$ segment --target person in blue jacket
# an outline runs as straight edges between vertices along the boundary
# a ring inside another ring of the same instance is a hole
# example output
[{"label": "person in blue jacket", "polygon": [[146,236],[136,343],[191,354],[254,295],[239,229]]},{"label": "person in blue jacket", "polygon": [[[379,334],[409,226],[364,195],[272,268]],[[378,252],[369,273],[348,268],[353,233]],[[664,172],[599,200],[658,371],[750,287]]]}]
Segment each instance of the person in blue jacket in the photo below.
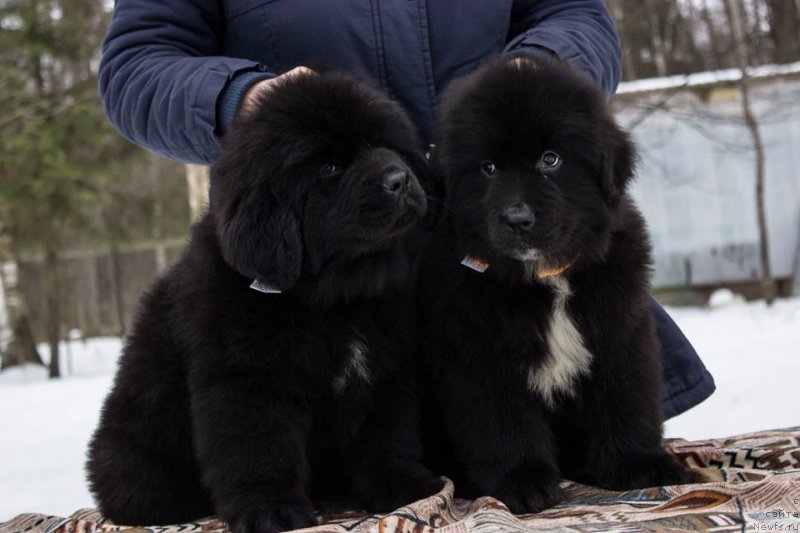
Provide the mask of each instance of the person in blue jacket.
[{"label": "person in blue jacket", "polygon": [[[155,153],[182,162],[212,164],[220,141],[238,112],[246,112],[253,95],[267,90],[276,76],[308,75],[307,64],[318,62],[344,69],[373,80],[405,107],[425,140],[430,139],[438,96],[452,80],[476,69],[488,56],[526,54],[557,57],[595,80],[611,97],[621,78],[621,52],[615,27],[602,0],[117,0],[110,28],[105,39],[98,83],[108,118],[127,139]],[[652,300],[664,356],[664,415],[669,418],[703,401],[715,390],[713,379],[688,341],[660,306]]]}]

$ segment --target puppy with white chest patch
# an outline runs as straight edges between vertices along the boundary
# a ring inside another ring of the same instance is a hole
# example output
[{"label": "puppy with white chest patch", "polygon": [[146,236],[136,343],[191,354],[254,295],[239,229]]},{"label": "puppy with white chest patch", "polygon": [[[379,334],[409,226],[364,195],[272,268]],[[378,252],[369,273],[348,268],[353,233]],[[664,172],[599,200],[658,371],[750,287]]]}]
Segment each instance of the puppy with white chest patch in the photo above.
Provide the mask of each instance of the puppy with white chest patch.
[{"label": "puppy with white chest patch", "polygon": [[615,124],[601,91],[563,63],[503,60],[489,63],[451,88],[444,98],[434,161],[445,195],[444,214],[423,261],[419,283],[423,364],[430,394],[446,427],[434,427],[432,415],[425,425],[427,459],[432,467],[450,476],[464,496],[494,495],[517,513],[536,512],[562,498],[558,482],[563,478],[617,490],[687,482],[690,475],[661,448],[662,431],[660,354],[648,301],[650,250],[644,223],[625,190],[633,174],[635,152],[627,135]]}]

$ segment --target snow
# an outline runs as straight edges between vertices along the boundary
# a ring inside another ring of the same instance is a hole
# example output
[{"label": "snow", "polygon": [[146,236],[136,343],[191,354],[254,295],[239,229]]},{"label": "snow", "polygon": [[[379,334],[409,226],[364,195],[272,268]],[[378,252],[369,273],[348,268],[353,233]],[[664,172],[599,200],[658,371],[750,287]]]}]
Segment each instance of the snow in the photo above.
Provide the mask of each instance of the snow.
[{"label": "snow", "polygon": [[[46,380],[46,369],[35,367],[13,369],[0,373],[0,426],[3,432],[0,442],[0,523],[26,511],[65,516],[81,508],[94,506],[82,473],[87,444],[98,419],[101,404],[110,387],[121,344],[119,339],[101,338],[66,343],[62,355],[65,374],[71,358],[71,373],[60,380]],[[800,387],[798,383],[800,332],[800,298],[780,300],[770,309],[761,302],[745,303],[733,294],[721,293],[715,299],[717,308],[670,308],[669,311],[693,343],[717,381],[717,391],[709,400],[666,424],[666,436],[693,439],[725,436],[765,429],[800,426]],[[42,346],[41,352],[45,357],[48,351]]]},{"label": "snow", "polygon": [[[85,341],[72,341],[62,349],[62,372],[67,373],[68,359],[72,359],[72,373],[59,380],[47,380],[47,368],[31,365],[21,368],[12,368],[0,373],[0,426],[2,433],[0,440],[0,523],[24,512],[36,512],[64,516],[84,507],[93,507],[92,499],[85,482],[83,468],[88,442],[97,423],[102,402],[110,387],[122,341],[115,338],[98,338]],[[44,359],[49,359],[49,351],[41,344],[40,353]]]},{"label": "snow", "polygon": [[[643,79],[620,83],[616,94],[628,94],[706,86],[722,83],[735,82],[741,80],[741,71],[737,69],[727,69],[723,70],[703,72],[684,75],[677,75],[658,78]],[[790,64],[776,65],[765,65],[747,69],[750,76],[755,79],[795,75],[800,74],[800,62]]]},{"label": "snow", "polygon": [[762,302],[743,303],[734,301],[723,307],[712,309],[686,308],[668,310],[690,340],[715,379],[717,390],[709,399],[687,412],[666,423],[666,436],[687,438],[691,440],[726,436],[760,430],[800,426],[800,298],[778,300],[771,309]]},{"label": "snow", "polygon": [[744,298],[740,295],[736,295],[732,290],[725,288],[716,290],[712,293],[708,301],[708,306],[711,308],[719,308],[731,305],[739,301],[744,301]]}]

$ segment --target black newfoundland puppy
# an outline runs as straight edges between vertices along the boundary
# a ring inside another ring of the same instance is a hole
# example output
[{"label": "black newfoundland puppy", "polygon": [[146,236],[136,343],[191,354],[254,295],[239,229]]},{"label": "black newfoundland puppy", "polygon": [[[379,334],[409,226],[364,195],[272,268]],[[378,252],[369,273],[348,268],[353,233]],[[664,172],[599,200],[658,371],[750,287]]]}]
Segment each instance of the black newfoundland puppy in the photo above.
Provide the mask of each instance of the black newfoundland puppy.
[{"label": "black newfoundland puppy", "polygon": [[446,193],[444,218],[425,256],[418,285],[423,333],[421,343],[430,390],[439,406],[445,428],[426,423],[431,465],[453,478],[465,496],[491,495],[505,502],[514,513],[533,513],[559,500],[561,477],[614,490],[685,482],[688,474],[662,448],[660,353],[647,300],[650,251],[644,223],[625,190],[634,170],[635,151],[627,135],[615,124],[601,91],[562,63],[504,59],[492,62],[456,84],[444,99],[435,162]]},{"label": "black newfoundland puppy", "polygon": [[374,511],[385,511],[437,492],[443,483],[422,466],[413,372],[415,328],[408,247],[416,241],[418,223],[426,211],[426,198],[416,176],[428,171],[410,122],[394,102],[360,82],[340,73],[293,77],[272,91],[252,114],[237,123],[225,141],[215,172],[220,188],[207,216],[194,228],[190,244],[182,259],[144,298],[89,452],[88,477],[102,513],[115,522],[133,525],[179,523],[218,513],[237,532],[270,532],[314,525],[312,498],[355,498]]}]

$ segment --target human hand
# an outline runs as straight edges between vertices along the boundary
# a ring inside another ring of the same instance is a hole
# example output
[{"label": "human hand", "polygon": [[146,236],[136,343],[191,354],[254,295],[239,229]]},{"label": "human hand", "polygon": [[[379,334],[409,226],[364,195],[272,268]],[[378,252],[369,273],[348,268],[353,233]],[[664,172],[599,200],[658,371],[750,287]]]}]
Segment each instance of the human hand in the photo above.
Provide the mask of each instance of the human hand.
[{"label": "human hand", "polygon": [[251,86],[244,95],[239,111],[239,115],[250,113],[257,105],[261,97],[269,92],[274,88],[276,84],[296,76],[316,75],[317,73],[311,69],[303,66],[299,66],[278,76],[260,81]]}]

